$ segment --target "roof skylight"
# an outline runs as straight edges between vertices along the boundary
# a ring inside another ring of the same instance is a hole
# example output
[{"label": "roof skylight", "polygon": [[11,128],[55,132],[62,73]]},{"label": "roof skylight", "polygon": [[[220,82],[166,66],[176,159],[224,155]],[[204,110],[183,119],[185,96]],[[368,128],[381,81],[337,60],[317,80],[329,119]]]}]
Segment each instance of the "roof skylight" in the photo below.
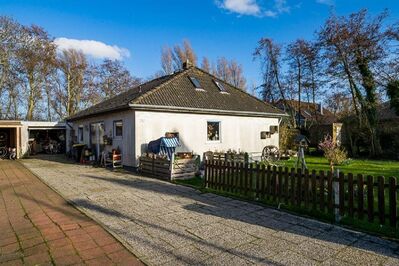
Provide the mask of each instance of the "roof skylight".
[{"label": "roof skylight", "polygon": [[226,90],[222,83],[216,80],[213,80],[214,82],[217,86],[221,92],[226,92]]},{"label": "roof skylight", "polygon": [[189,78],[192,83],[195,87],[197,89],[202,89],[202,87],[198,79],[192,76],[189,76]]}]

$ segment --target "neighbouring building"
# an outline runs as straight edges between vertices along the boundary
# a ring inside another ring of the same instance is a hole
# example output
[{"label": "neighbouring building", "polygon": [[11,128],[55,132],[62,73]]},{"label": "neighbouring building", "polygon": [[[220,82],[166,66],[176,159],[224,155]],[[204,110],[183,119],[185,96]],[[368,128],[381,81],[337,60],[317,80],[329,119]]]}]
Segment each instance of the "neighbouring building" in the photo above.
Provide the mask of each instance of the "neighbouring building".
[{"label": "neighbouring building", "polygon": [[30,145],[35,153],[45,152],[44,148],[48,143],[50,141],[54,141],[60,145],[59,152],[65,152],[65,142],[66,136],[65,127],[65,123],[61,122],[30,121],[11,120],[0,120],[0,158],[6,156],[5,151],[9,148],[17,148],[17,158],[20,158],[27,154]]},{"label": "neighbouring building", "polygon": [[378,130],[380,137],[380,142],[383,153],[385,157],[399,160],[399,115],[395,113],[395,109],[391,108],[389,102],[385,102],[377,107],[377,111],[379,123]]},{"label": "neighbouring building", "polygon": [[149,142],[167,135],[178,136],[181,146],[177,148],[176,152],[191,152],[201,155],[207,151],[225,151],[230,150],[250,152],[261,152],[265,145],[279,145],[278,127],[282,117],[287,115],[284,112],[229,84],[196,67],[185,64],[181,71],[152,80],[95,105],[72,116],[67,119],[67,145],[69,150],[76,143],[87,144],[98,157],[102,152],[117,149],[121,151],[123,165],[137,167],[139,157],[146,151]]},{"label": "neighbouring building", "polygon": [[329,110],[325,108],[320,104],[316,103],[300,102],[296,100],[280,100],[275,104],[278,108],[290,114],[292,114],[298,127],[305,131],[308,138],[312,146],[317,146],[319,142],[323,139],[326,134],[332,136],[335,141],[340,144],[342,143],[342,123],[338,123],[337,117]]}]

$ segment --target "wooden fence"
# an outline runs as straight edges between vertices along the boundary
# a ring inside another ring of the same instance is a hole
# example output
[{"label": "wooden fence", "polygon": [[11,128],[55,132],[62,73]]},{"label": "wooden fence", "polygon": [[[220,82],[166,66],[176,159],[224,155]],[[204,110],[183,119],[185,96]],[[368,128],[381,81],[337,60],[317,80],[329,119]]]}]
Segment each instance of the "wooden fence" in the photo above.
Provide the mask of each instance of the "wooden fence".
[{"label": "wooden fence", "polygon": [[193,178],[197,170],[196,162],[196,158],[190,159],[176,159],[170,160],[159,158],[152,158],[144,156],[139,157],[139,171],[145,175],[165,180],[186,179]]},{"label": "wooden fence", "polygon": [[373,223],[377,223],[397,228],[398,222],[397,200],[398,186],[395,177],[386,178],[382,176],[377,177],[358,175],[340,173],[338,177],[333,176],[331,172],[318,171],[320,172],[306,170],[303,174],[300,169],[277,168],[258,164],[254,164],[207,160],[205,164],[205,184],[207,188],[243,196],[252,200],[272,202],[298,208],[314,214],[313,211],[355,219],[364,220]]},{"label": "wooden fence", "polygon": [[229,153],[209,152],[205,152],[203,158],[205,159],[203,160],[218,161],[236,162],[240,162],[244,163],[249,161],[249,157],[248,153],[235,153],[229,152]]}]

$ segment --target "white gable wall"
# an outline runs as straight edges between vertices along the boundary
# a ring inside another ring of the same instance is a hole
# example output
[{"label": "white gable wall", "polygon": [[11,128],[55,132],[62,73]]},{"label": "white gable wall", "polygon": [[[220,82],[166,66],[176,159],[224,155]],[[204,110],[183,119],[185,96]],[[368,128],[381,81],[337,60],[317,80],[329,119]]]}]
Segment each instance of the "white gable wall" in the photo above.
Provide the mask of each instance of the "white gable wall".
[{"label": "white gable wall", "polygon": [[[182,146],[176,150],[181,151],[193,152],[200,155],[207,151],[226,151],[230,149],[238,151],[251,152],[261,152],[264,146],[271,145],[279,146],[279,133],[271,134],[271,138],[261,139],[260,134],[261,131],[269,131],[271,125],[278,126],[278,118],[249,117],[239,116],[216,115],[177,113],[156,112],[146,111],[136,111],[135,117],[136,125],[135,129],[136,143],[136,160],[146,149],[146,145],[151,141],[164,136],[166,132],[178,132]],[[207,141],[207,121],[221,121],[220,136],[221,140],[217,142]]]}]

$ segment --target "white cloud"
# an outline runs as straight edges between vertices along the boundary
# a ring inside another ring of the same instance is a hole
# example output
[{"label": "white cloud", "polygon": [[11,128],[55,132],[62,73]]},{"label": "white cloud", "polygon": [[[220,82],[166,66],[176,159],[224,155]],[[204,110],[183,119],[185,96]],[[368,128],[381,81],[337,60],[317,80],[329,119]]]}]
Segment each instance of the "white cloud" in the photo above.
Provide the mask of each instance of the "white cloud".
[{"label": "white cloud", "polygon": [[127,49],[119,47],[115,45],[108,45],[102,42],[93,40],[84,40],[70,39],[62,37],[60,38],[56,38],[54,42],[58,47],[59,50],[75,49],[83,52],[83,53],[96,59],[104,59],[104,58],[116,60],[120,60],[127,57],[130,57],[130,53]]},{"label": "white cloud", "polygon": [[282,13],[289,13],[290,11],[290,7],[287,5],[286,0],[277,0],[273,1],[275,2],[275,8],[277,12],[277,13],[281,14]]},{"label": "white cloud", "polygon": [[[240,14],[241,15],[249,15],[261,17],[276,17],[281,14],[290,12],[290,7],[287,5],[286,0],[274,0],[272,3],[274,2],[273,6],[269,9],[265,10],[260,4],[258,4],[257,0],[222,0],[224,1],[217,0],[218,6],[231,12]],[[320,0],[325,1],[327,0]]]},{"label": "white cloud", "polygon": [[274,11],[270,10],[266,10],[264,13],[265,16],[268,17],[277,17],[278,13]]},{"label": "white cloud", "polygon": [[330,5],[331,6],[335,4],[335,1],[333,0],[316,0],[316,2],[322,4],[326,5]]},{"label": "white cloud", "polygon": [[237,13],[243,15],[259,15],[260,11],[260,7],[257,3],[256,0],[223,0],[223,2],[219,5],[223,8],[232,12]]}]

